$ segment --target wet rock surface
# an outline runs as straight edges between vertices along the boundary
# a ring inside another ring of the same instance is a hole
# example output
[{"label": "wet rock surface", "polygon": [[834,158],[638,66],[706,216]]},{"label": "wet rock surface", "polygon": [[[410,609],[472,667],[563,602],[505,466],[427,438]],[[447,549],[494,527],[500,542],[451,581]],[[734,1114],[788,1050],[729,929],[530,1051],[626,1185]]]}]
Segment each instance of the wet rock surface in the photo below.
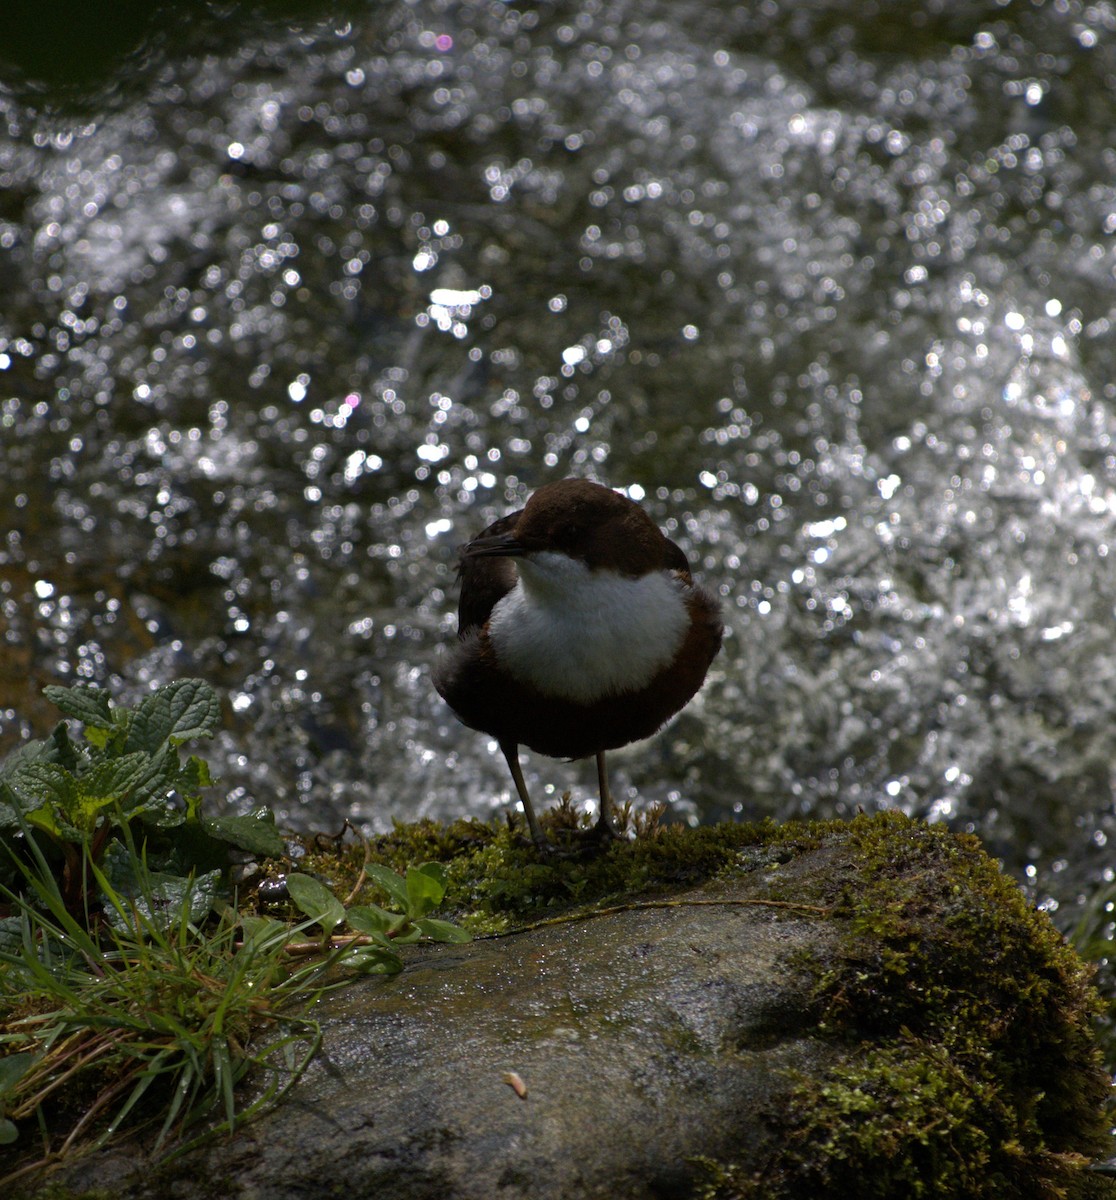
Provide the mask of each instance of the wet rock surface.
[{"label": "wet rock surface", "polygon": [[[757,1145],[762,1131],[747,1118],[787,1093],[786,1069],[810,1071],[834,1056],[814,1035],[807,1002],[810,976],[787,965],[792,954],[831,940],[815,923],[745,907],[685,907],[622,911],[592,920],[426,952],[395,984],[369,980],[325,1000],[326,1048],[292,1101],[227,1144],[206,1153],[204,1175],[224,1178],[232,1194],[284,1197],[337,1194],[392,1197],[631,1196],[687,1194],[688,1155],[738,1149],[741,1136]],[[153,1190],[133,1185],[135,1195],[197,1195],[198,1176],[189,1166]],[[527,1089],[523,1100],[503,1077],[515,1071]]]},{"label": "wet rock surface", "polygon": [[365,980],[323,998],[317,1014],[325,1030],[324,1049],[286,1103],[230,1138],[179,1159],[159,1174],[137,1174],[135,1155],[123,1147],[74,1169],[68,1183],[140,1198],[351,1196],[409,1198],[780,1196],[832,1194],[863,1174],[867,1196],[907,1195],[912,1178],[940,1180],[940,1196],[1044,1196],[1051,1186],[1077,1187],[1086,1158],[1100,1146],[1105,1079],[1095,1060],[1086,970],[976,844],[903,819],[879,819],[767,832],[772,843],[740,847],[733,875],[672,896],[643,897],[553,919],[509,935],[417,951],[395,980]]}]

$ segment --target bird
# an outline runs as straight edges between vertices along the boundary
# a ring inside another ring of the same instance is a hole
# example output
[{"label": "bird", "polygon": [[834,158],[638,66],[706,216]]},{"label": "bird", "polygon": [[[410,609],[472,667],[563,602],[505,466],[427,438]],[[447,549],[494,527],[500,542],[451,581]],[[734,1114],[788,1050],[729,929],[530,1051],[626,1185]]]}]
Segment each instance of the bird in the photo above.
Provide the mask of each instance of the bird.
[{"label": "bird", "polygon": [[542,755],[571,761],[595,755],[600,799],[597,829],[602,838],[620,836],[612,818],[605,752],[653,735],[695,696],[721,646],[724,627],[717,597],[694,582],[686,556],[640,505],[616,490],[584,478],[566,478],[538,486],[522,508],[500,518],[463,547],[458,561],[459,597],[457,640],[434,665],[433,685],[462,723],[495,739],[507,763],[534,842],[544,852],[549,848],[531,803],[518,755],[521,744]]}]

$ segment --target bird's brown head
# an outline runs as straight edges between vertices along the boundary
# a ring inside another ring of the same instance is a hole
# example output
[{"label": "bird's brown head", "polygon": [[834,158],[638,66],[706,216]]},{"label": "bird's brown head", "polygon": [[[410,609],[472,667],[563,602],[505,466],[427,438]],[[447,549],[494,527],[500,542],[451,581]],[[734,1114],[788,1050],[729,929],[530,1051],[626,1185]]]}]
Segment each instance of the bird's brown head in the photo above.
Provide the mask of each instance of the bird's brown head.
[{"label": "bird's brown head", "polygon": [[533,493],[512,529],[506,533],[470,547],[471,552],[480,555],[523,556],[544,551],[557,551],[582,561],[592,569],[609,568],[627,576],[639,576],[658,569],[686,570],[685,558],[677,547],[665,537],[647,513],[636,503],[604,486],[582,479],[565,479],[541,486]]}]

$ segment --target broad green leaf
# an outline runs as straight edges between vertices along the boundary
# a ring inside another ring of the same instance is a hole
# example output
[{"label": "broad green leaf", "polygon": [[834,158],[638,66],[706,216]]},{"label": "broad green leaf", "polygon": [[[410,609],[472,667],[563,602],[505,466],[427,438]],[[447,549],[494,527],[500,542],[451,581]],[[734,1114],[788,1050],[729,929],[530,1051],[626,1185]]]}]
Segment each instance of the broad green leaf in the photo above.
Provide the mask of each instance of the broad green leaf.
[{"label": "broad green leaf", "polygon": [[0,1100],[5,1094],[10,1092],[34,1062],[36,1057],[32,1052],[18,1052],[0,1058]]},{"label": "broad green leaf", "polygon": [[153,805],[141,813],[144,830],[151,834],[148,851],[158,869],[180,874],[203,873],[213,869],[227,870],[230,864],[230,844],[211,835],[201,819],[189,819],[184,811],[167,804],[161,807]]},{"label": "broad green leaf", "polygon": [[222,872],[215,870],[194,878],[182,892],[183,898],[189,902],[189,913],[191,922],[197,923],[207,916],[223,893]]},{"label": "broad green leaf", "polygon": [[220,716],[220,705],[216,693],[208,683],[199,679],[183,679],[167,685],[145,699],[135,712],[128,735],[126,750],[143,750],[154,755],[165,743],[177,745],[192,739],[211,735],[217,727]]},{"label": "broad green leaf", "polygon": [[98,764],[78,779],[78,791],[86,797],[95,800],[104,799],[124,801],[148,773],[150,765],[149,756],[143,753],[131,753]]},{"label": "broad green leaf", "polygon": [[279,857],[285,852],[285,842],[275,825],[274,813],[268,808],[258,808],[250,813],[242,815],[213,818],[201,818],[202,826],[209,835],[248,853],[261,857]]},{"label": "broad green leaf", "polygon": [[177,784],[177,789],[185,796],[195,796],[202,788],[212,786],[214,782],[207,762],[198,756],[190,755],[182,769]]},{"label": "broad green leaf", "polygon": [[464,929],[447,921],[431,918],[420,918],[413,923],[423,936],[439,942],[458,943],[463,943],[471,940],[471,935]]},{"label": "broad green leaf", "polygon": [[261,947],[281,935],[285,936],[287,932],[287,925],[273,918],[260,916],[252,914],[244,914],[240,919],[240,925],[243,932],[243,939],[245,946]]},{"label": "broad green leaf", "polygon": [[180,773],[180,767],[177,749],[165,744],[162,749],[152,754],[144,751],[139,751],[146,764],[143,773],[134,788],[130,809],[137,812],[145,807],[158,802],[165,801],[174,789]]},{"label": "broad green leaf", "polygon": [[23,942],[23,936],[25,929],[25,915],[20,916],[0,917],[0,954],[17,953]]},{"label": "broad green leaf", "polygon": [[[137,804],[134,795],[132,802],[129,806],[128,813],[129,818],[140,816],[146,829],[164,831],[177,831],[188,821],[186,809],[172,803],[168,797],[161,795],[158,799],[150,798],[141,804]],[[176,845],[180,839],[177,834],[173,838]]]},{"label": "broad green leaf", "polygon": [[[194,879],[152,872],[149,889],[129,898],[136,911],[156,928],[163,930],[175,925],[184,918],[195,925],[207,917],[220,891],[220,872],[212,872]],[[108,915],[111,924],[119,928],[124,924],[110,907]]]},{"label": "broad green leaf", "polygon": [[169,685],[172,712],[174,719],[174,724],[169,736],[173,743],[177,745],[193,739],[212,736],[220,724],[220,702],[216,692],[206,681],[199,679],[185,679]]},{"label": "broad green leaf", "polygon": [[109,693],[105,690],[94,686],[84,685],[69,687],[51,685],[43,688],[43,695],[52,703],[67,715],[80,721],[87,727],[111,729],[113,725],[113,719]]},{"label": "broad green leaf", "polygon": [[[117,929],[134,929],[135,923],[130,908],[159,929],[166,929],[184,917],[195,924],[204,919],[217,901],[222,889],[222,873],[217,869],[195,877],[152,871],[132,856],[120,842],[112,841],[106,850],[101,868],[97,873],[102,889],[105,912],[110,923]],[[118,912],[118,905],[126,908],[124,913]]]},{"label": "broad green leaf", "polygon": [[359,933],[373,935],[385,933],[406,918],[400,915],[390,913],[374,904],[351,907],[347,912],[347,922],[350,928]]},{"label": "broad green leaf", "polygon": [[77,779],[66,769],[56,764],[44,762],[33,762],[19,768],[8,780],[9,785],[16,794],[25,809],[33,805],[37,808],[46,805],[54,805],[65,814],[76,808],[79,796]]},{"label": "broad green leaf", "polygon": [[0,832],[16,832],[20,827],[20,815],[22,808],[18,801],[14,792],[4,784],[0,783]]},{"label": "broad green leaf", "polygon": [[134,712],[129,726],[125,748],[130,751],[142,751],[152,756],[157,755],[166,748],[167,740],[173,725],[170,699],[165,689],[161,689],[144,699]]},{"label": "broad green leaf", "polygon": [[367,875],[391,897],[404,911],[408,910],[410,902],[407,885],[404,879],[393,870],[380,864],[371,864],[366,869]]},{"label": "broad green leaf", "polygon": [[405,927],[396,933],[392,939],[392,945],[405,945],[414,943],[420,940],[422,935],[417,927],[414,923],[407,921]]},{"label": "broad green leaf", "polygon": [[52,763],[73,770],[79,760],[78,750],[70,739],[68,724],[63,720],[57,724],[49,737],[35,740],[16,747],[0,763],[0,780],[9,778],[22,768],[32,763]]},{"label": "broad green leaf", "polygon": [[109,742],[113,740],[115,735],[113,731],[91,726],[86,726],[84,732],[85,740],[92,746],[98,750],[104,751]]},{"label": "broad green leaf", "polygon": [[75,840],[80,840],[80,833],[67,823],[65,827],[57,820],[54,808],[48,804],[23,813],[28,824],[49,834],[56,839],[61,839],[67,832],[72,832]]},{"label": "broad green leaf", "polygon": [[361,971],[367,974],[395,975],[403,969],[403,961],[394,951],[378,946],[363,946],[354,949],[344,962],[347,967]]},{"label": "broad green leaf", "polygon": [[320,925],[327,934],[345,919],[345,910],[342,904],[322,883],[308,875],[294,872],[287,877],[287,887],[292,900],[302,912]]},{"label": "broad green leaf", "polygon": [[445,892],[445,873],[440,864],[429,863],[419,867],[408,868],[406,877],[407,907],[408,914],[414,917],[422,917],[440,904]]},{"label": "broad green leaf", "polygon": [[[92,835],[96,830],[100,813],[107,808],[111,808],[114,802],[114,796],[90,796],[82,793],[77,809],[67,814],[70,822],[75,830],[83,837]],[[63,825],[63,833],[67,832]]]},{"label": "broad green leaf", "polygon": [[445,865],[439,862],[433,861],[409,869],[427,876],[436,882],[444,895],[447,883],[448,875]]},{"label": "broad green leaf", "polygon": [[7,1119],[0,1117],[0,1145],[9,1145],[14,1143],[18,1138],[18,1130],[14,1123]]},{"label": "broad green leaf", "polygon": [[48,766],[27,769],[22,775],[43,785],[43,797],[59,809],[64,821],[83,834],[90,834],[96,827],[99,814],[117,801],[124,802],[147,766],[146,755],[135,754],[101,763],[77,779],[62,768]]},{"label": "broad green leaf", "polygon": [[8,782],[29,822],[57,836],[78,837],[91,833],[96,826],[99,813],[117,801],[125,801],[147,768],[147,755],[133,754],[101,763],[77,777],[63,767],[52,763],[30,763],[17,770]]},{"label": "broad green leaf", "polygon": [[45,754],[48,759],[72,771],[76,770],[84,755],[84,747],[80,747],[70,736],[69,726],[66,720],[58,723],[45,743]]}]

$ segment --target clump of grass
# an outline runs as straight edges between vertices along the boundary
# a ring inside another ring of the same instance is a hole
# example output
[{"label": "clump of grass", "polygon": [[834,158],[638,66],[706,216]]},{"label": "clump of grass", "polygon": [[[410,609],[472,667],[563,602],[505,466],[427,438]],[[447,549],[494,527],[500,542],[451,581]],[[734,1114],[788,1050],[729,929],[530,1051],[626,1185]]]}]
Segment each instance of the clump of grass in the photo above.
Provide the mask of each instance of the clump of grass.
[{"label": "clump of grass", "polygon": [[[0,1096],[0,1141],[15,1142],[21,1121],[35,1120],[40,1151],[2,1180],[1,1186],[75,1152],[103,1145],[132,1115],[161,1114],[153,1148],[157,1152],[205,1115],[222,1114],[210,1127],[229,1130],[278,1098],[298,1078],[320,1043],[320,1029],[302,1011],[321,987],[330,964],[328,957],[289,971],[283,958],[291,930],[284,926],[247,931],[231,908],[203,931],[196,922],[187,896],[170,912],[155,916],[117,892],[101,872],[93,870],[114,919],[99,922],[95,933],[67,910],[61,890],[48,873],[32,876],[37,903],[15,899],[16,915],[6,920],[0,951]],[[250,1067],[266,1082],[250,1104],[243,1106],[233,1089]]]},{"label": "clump of grass", "polygon": [[[342,984],[356,972],[394,975],[403,965],[395,946],[419,940],[461,941],[470,935],[432,915],[446,891],[445,869],[433,862],[404,873],[365,862],[359,887],[344,902],[320,881],[298,871],[287,874],[290,920],[235,909],[229,871],[235,856],[281,857],[286,849],[269,811],[210,820],[201,814],[201,790],[212,782],[203,759],[180,760],[180,745],[213,732],[219,715],[215,693],[201,680],[182,680],[155,691],[134,709],[115,706],[100,688],[47,689],[66,715],[83,723],[83,739],[73,740],[67,722],[0,765],[0,1143],[11,1166],[0,1163],[0,1191],[77,1153],[101,1146],[124,1128],[150,1127],[152,1154],[180,1153],[200,1137],[233,1129],[279,1099],[299,1078],[321,1042],[321,1029],[306,1013],[324,989]],[[348,903],[369,880],[387,905]],[[244,1098],[237,1086],[251,1071],[254,1089]]]}]

